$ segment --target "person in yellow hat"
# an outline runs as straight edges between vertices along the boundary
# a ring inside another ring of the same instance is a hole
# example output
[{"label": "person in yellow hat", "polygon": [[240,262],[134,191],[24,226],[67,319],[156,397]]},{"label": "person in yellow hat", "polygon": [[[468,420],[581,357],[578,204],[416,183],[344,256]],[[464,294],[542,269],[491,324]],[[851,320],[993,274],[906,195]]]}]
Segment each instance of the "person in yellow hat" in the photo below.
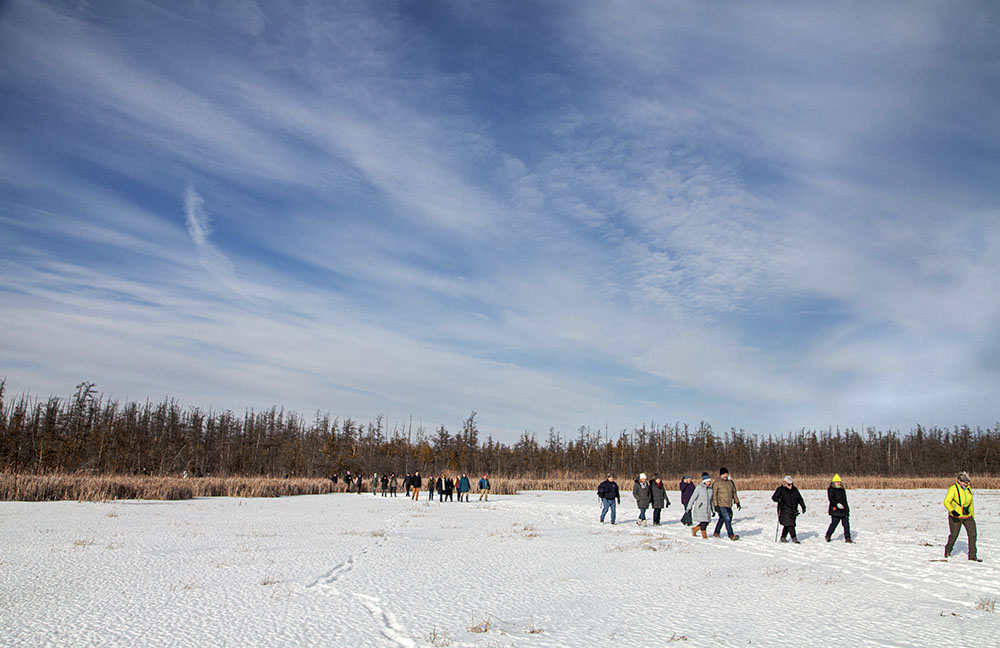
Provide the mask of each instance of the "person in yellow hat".
[{"label": "person in yellow hat", "polygon": [[968,542],[968,559],[977,562],[983,562],[977,558],[976,544],[977,532],[974,518],[973,497],[971,486],[971,480],[967,472],[964,471],[958,474],[956,482],[949,487],[943,503],[949,514],[949,535],[945,550],[945,558],[949,558],[962,527],[965,526]]},{"label": "person in yellow hat", "polygon": [[839,524],[843,525],[845,543],[852,543],[849,520],[850,511],[847,498],[846,492],[839,474],[835,474],[827,491],[828,494],[829,506],[828,512],[831,517],[831,522],[826,532],[825,537],[826,541],[830,542],[833,534]]}]

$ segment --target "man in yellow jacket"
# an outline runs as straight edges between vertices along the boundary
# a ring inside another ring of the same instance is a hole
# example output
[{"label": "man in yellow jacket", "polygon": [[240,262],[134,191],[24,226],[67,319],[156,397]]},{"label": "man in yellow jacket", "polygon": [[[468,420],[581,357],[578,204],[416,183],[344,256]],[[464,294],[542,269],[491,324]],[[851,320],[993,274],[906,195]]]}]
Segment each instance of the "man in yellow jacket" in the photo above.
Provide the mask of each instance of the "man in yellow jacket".
[{"label": "man in yellow jacket", "polygon": [[982,562],[977,556],[976,549],[976,542],[977,532],[974,518],[973,493],[970,484],[970,476],[964,471],[958,474],[956,483],[950,486],[944,500],[944,505],[949,515],[949,527],[950,531],[945,550],[945,558],[950,557],[953,548],[963,525],[966,531],[969,549],[968,558],[973,561]]}]

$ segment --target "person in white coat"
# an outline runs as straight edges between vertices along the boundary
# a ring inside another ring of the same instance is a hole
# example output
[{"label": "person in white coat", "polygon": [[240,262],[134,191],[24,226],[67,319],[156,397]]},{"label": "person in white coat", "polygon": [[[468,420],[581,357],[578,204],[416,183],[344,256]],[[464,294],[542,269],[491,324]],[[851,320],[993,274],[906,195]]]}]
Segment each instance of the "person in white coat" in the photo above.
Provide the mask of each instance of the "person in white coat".
[{"label": "person in white coat", "polygon": [[707,539],[707,527],[714,514],[712,503],[712,478],[707,474],[703,474],[702,482],[696,487],[685,509],[691,512],[692,528],[692,536],[697,537],[699,530],[703,539]]}]

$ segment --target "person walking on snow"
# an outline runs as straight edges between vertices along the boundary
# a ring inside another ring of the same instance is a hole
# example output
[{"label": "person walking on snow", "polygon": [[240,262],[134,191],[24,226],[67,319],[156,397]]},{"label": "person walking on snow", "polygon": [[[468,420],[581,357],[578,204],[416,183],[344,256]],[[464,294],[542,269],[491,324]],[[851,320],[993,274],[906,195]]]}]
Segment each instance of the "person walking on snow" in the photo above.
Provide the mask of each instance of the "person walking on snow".
[{"label": "person walking on snow", "polygon": [[426,477],[427,487],[428,501],[433,502],[434,495],[435,491],[435,479],[432,473]]},{"label": "person walking on snow", "polygon": [[392,497],[396,497],[398,488],[398,479],[395,473],[391,473],[389,480],[389,485],[390,493]]},{"label": "person walking on snow", "polygon": [[602,506],[600,518],[600,522],[604,523],[606,514],[610,508],[611,516],[611,523],[613,526],[616,522],[616,502],[620,504],[620,491],[613,474],[608,474],[605,480],[599,484],[597,491],[598,496]]},{"label": "person walking on snow", "polygon": [[363,474],[359,472],[357,476],[356,484],[358,495],[363,494]]},{"label": "person walking on snow", "polygon": [[389,478],[387,474],[383,474],[380,481],[381,493],[383,497],[387,497],[387,494],[389,486]]},{"label": "person walking on snow", "polygon": [[463,473],[459,480],[458,485],[459,501],[462,501],[463,494],[467,503],[469,500],[469,493],[471,489],[471,483],[467,475]]},{"label": "person walking on snow", "polygon": [[702,482],[696,486],[686,508],[691,513],[692,527],[692,536],[696,537],[699,531],[703,539],[707,539],[707,528],[714,514],[712,504],[712,478],[704,472]]},{"label": "person walking on snow", "polygon": [[793,543],[799,544],[796,533],[796,520],[798,513],[798,508],[801,507],[802,513],[806,513],[806,506],[800,493],[794,485],[792,477],[786,475],[772,496],[772,501],[777,503],[779,522],[782,526],[781,542],[788,542],[787,538],[789,534]]},{"label": "person walking on snow", "polygon": [[637,505],[639,509],[639,516],[636,522],[637,525],[645,526],[647,522],[646,517],[646,509],[650,506],[652,497],[648,479],[645,473],[640,473],[639,477],[635,480],[632,492],[633,496],[636,500]]},{"label": "person walking on snow", "polygon": [[966,530],[968,545],[968,560],[978,562],[983,562],[977,556],[976,544],[977,532],[974,516],[973,495],[969,474],[964,471],[958,474],[956,483],[950,486],[944,500],[944,505],[949,515],[949,535],[945,549],[945,558],[949,558],[962,527]]},{"label": "person walking on snow", "polygon": [[653,515],[653,522],[654,526],[661,526],[661,513],[663,508],[669,507],[670,502],[666,492],[665,487],[659,475],[655,475],[650,487],[652,501]]},{"label": "person walking on snow", "polygon": [[730,476],[727,468],[723,467],[720,470],[720,480],[713,484],[713,507],[719,518],[714,531],[713,537],[720,537],[721,528],[725,525],[729,539],[733,541],[738,540],[739,536],[734,534],[731,523],[733,514],[732,510],[734,503],[738,510],[741,510],[741,504],[739,500],[736,487]]},{"label": "person walking on snow", "polygon": [[412,499],[415,501],[419,501],[419,494],[422,483],[419,471],[415,471],[415,472],[411,477],[410,483],[412,492]]},{"label": "person walking on snow", "polygon": [[488,501],[488,497],[490,489],[490,483],[488,479],[486,474],[484,474],[478,483],[478,487],[480,494],[480,501],[484,500]]},{"label": "person walking on snow", "polygon": [[829,505],[828,513],[831,517],[831,522],[826,532],[825,537],[826,541],[830,542],[833,534],[839,524],[843,524],[844,538],[846,543],[852,543],[849,520],[850,511],[847,499],[846,490],[843,485],[839,474],[835,474],[830,485],[827,490]]},{"label": "person walking on snow", "polygon": [[691,525],[690,516],[687,510],[687,505],[696,487],[691,476],[686,474],[685,474],[682,479],[679,486],[682,508],[683,512],[681,520],[684,525]]}]

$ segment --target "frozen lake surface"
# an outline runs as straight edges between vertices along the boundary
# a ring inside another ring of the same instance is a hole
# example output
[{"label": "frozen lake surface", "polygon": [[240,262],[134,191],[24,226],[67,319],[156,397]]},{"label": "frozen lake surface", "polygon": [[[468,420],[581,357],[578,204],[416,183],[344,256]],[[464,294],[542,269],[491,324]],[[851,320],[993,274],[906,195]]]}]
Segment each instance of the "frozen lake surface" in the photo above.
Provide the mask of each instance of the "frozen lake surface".
[{"label": "frozen lake surface", "polygon": [[800,545],[775,543],[775,511],[768,492],[741,492],[743,508],[734,521],[741,540],[695,538],[677,521],[681,513],[676,491],[662,527],[636,527],[631,495],[623,494],[617,526],[599,524],[597,495],[589,492],[534,492],[494,497],[487,503],[430,503],[353,494],[337,494],[276,499],[207,499],[174,502],[40,503],[0,502],[0,645],[7,646],[521,646],[936,646],[945,645],[996,646],[1000,635],[1000,611],[979,610],[1000,597],[1000,491],[976,491],[980,565],[967,561],[964,531],[949,562],[941,561],[947,530],[943,488],[935,491],[849,491],[855,545],[844,544],[839,528],[831,544],[822,538],[828,523],[825,491],[802,491],[810,511],[799,518]]}]

